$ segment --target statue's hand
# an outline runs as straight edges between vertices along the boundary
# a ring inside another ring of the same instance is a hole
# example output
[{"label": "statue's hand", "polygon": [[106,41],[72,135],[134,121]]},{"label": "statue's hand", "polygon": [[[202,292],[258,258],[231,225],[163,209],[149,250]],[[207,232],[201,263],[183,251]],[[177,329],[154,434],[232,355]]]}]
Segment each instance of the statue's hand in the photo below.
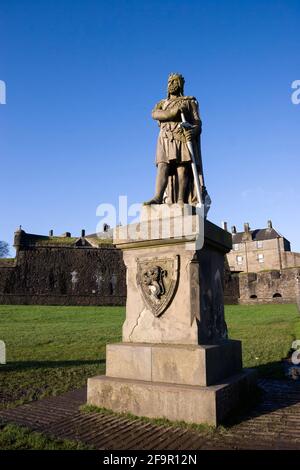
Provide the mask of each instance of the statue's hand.
[{"label": "statue's hand", "polygon": [[183,128],[184,132],[184,135],[186,139],[186,141],[190,141],[194,139],[196,135],[195,129],[193,128],[189,128],[187,129]]},{"label": "statue's hand", "polygon": [[169,111],[169,115],[171,119],[176,118],[180,113],[180,108],[179,106],[175,106],[173,107],[169,110],[167,111]]},{"label": "statue's hand", "polygon": [[186,139],[186,141],[190,141],[194,138],[194,134],[193,130],[189,129],[191,130],[184,130],[184,135]]}]

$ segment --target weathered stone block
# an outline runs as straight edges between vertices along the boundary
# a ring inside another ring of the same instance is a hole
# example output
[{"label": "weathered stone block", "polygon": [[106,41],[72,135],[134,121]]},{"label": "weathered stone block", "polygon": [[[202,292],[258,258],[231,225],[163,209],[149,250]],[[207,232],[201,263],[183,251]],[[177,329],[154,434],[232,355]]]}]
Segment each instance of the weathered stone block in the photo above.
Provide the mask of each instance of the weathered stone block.
[{"label": "weathered stone block", "polygon": [[[171,235],[167,238],[161,238],[161,230],[164,225],[159,215],[163,216],[165,208],[162,207],[150,212],[149,220],[145,220],[148,212],[144,210],[142,222],[135,225],[135,230],[130,226],[116,228],[114,242],[118,248],[122,249],[124,261],[127,269],[127,291],[126,318],[123,328],[123,342],[190,344],[211,344],[227,338],[227,330],[224,318],[223,292],[224,254],[231,249],[231,236],[225,231],[206,220],[203,224],[199,223],[198,227],[202,234],[204,242],[202,249],[198,249],[197,240],[197,235],[194,231],[197,224],[198,216],[194,214],[171,218],[169,222]],[[166,273],[166,281],[171,276],[174,281],[172,285],[173,291],[169,297],[171,301],[166,306],[161,315],[155,315],[145,300],[143,293],[144,283],[136,281],[146,274],[141,267],[150,265],[157,266]],[[175,228],[180,224],[187,229],[182,236],[174,236]],[[163,226],[157,231],[151,229],[161,222]],[[175,214],[182,209],[174,208]],[[144,223],[148,229],[142,229]],[[169,267],[173,259],[173,268]]]},{"label": "weathered stone block", "polygon": [[128,343],[122,343],[118,344],[108,344],[106,348],[106,375],[110,377],[122,377],[128,379],[132,379],[150,381],[152,380],[152,362],[151,357],[152,353],[151,348],[147,345]]},{"label": "weathered stone block", "polygon": [[255,384],[255,376],[253,371],[245,371],[242,373],[234,376],[220,384],[207,387],[171,384],[99,376],[88,379],[88,404],[110,409],[116,412],[131,413],[138,416],[145,416],[151,418],[164,418],[174,421],[183,421],[191,423],[205,423],[215,426],[221,422],[248,396]]},{"label": "weathered stone block", "polygon": [[203,345],[199,346],[187,345],[152,344],[130,343],[123,343],[107,345],[106,361],[106,375],[110,377],[150,381],[157,382],[205,386],[217,383],[226,377],[240,373],[242,369],[241,352],[241,341],[228,340],[218,345]]}]

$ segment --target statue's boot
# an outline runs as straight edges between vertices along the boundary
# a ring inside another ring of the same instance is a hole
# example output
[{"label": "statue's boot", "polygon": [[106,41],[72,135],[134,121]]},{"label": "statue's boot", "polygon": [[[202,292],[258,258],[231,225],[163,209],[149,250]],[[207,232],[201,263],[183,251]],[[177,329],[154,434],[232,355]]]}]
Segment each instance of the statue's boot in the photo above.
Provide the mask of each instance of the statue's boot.
[{"label": "statue's boot", "polygon": [[158,163],[158,169],[156,181],[156,192],[154,197],[148,201],[144,202],[144,205],[161,204],[163,203],[163,196],[167,186],[168,182],[169,169],[168,164],[164,163],[160,163],[159,165]]},{"label": "statue's boot", "polygon": [[162,202],[162,199],[159,199],[155,197],[149,200],[144,202],[143,205],[161,204],[162,204],[163,200]]}]

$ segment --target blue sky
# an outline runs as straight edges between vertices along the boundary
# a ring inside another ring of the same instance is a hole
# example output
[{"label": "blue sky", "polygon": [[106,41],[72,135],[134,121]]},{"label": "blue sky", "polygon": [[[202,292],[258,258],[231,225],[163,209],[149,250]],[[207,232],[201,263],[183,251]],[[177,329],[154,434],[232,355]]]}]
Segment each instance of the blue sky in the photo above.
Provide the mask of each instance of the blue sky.
[{"label": "blue sky", "polygon": [[76,236],[82,228],[93,233],[99,220],[95,210],[101,202],[117,204],[119,195],[127,195],[129,204],[141,202],[152,196],[155,178],[154,159],[158,127],[151,117],[151,110],[156,102],[165,97],[167,76],[172,71],[182,72],[186,80],[185,94],[198,97],[203,123],[202,151],[207,187],[214,203],[208,217],[217,224],[224,220],[240,229],[245,221],[253,228],[264,227],[271,217],[274,226],[292,242],[292,249],[300,251],[299,191],[300,149],[300,107],[291,102],[291,83],[300,78],[300,0],[149,1],[53,0],[0,0],[0,79],[7,83],[7,104],[0,106],[0,162],[1,179],[0,238],[11,243],[14,230],[20,223],[27,232],[47,234],[50,228],[57,234],[69,231]]}]

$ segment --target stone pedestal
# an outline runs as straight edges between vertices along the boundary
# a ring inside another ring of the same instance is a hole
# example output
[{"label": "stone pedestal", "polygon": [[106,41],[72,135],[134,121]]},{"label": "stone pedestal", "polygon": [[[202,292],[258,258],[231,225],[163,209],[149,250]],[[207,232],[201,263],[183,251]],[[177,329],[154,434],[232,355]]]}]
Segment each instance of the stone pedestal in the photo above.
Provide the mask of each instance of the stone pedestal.
[{"label": "stone pedestal", "polygon": [[142,208],[141,223],[117,228],[114,235],[114,243],[122,250],[127,272],[127,294],[126,317],[123,327],[123,343],[107,345],[106,375],[88,379],[88,403],[120,412],[129,412],[136,415],[154,418],[163,417],[172,420],[218,425],[245,398],[255,383],[254,372],[242,370],[241,342],[227,339],[227,329],[224,317],[223,291],[224,256],[231,248],[231,235],[227,232],[200,217],[191,206],[163,205]]}]

